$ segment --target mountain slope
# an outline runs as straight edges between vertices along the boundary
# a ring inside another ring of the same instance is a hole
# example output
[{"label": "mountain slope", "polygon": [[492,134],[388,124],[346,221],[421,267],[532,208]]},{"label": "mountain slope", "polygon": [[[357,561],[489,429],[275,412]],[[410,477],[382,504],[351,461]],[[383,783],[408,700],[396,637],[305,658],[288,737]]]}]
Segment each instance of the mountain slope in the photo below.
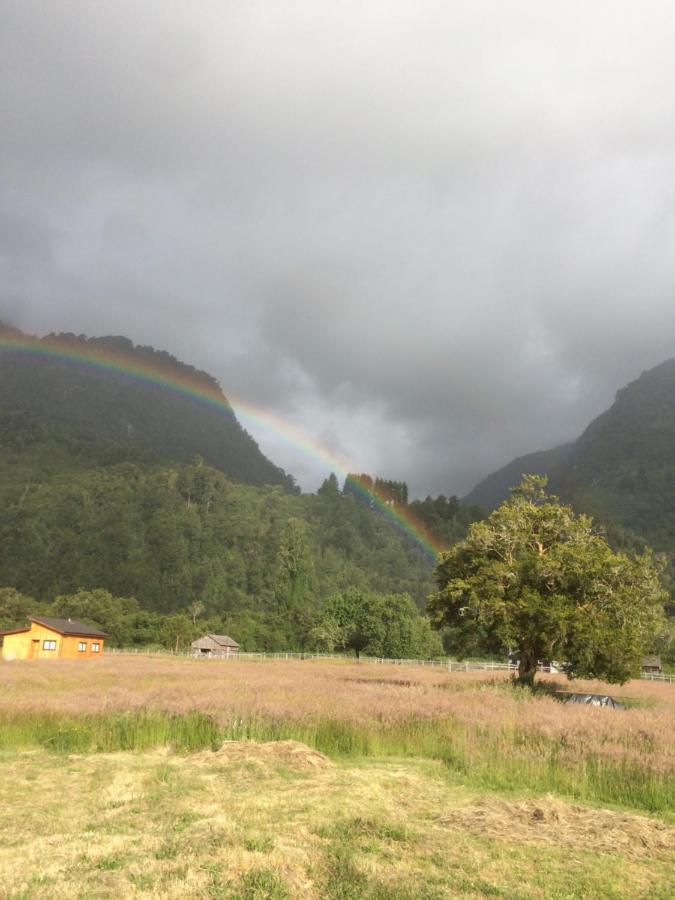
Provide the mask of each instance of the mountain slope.
[{"label": "mountain slope", "polygon": [[672,554],[675,550],[675,357],[642,374],[638,379],[619,391],[611,408],[592,422],[576,442],[569,464],[559,475],[561,492],[585,510],[600,518],[609,520],[638,534],[654,547]]},{"label": "mountain slope", "polygon": [[[340,490],[334,475],[316,495],[299,495],[290,478],[266,459],[226,407],[221,411],[156,385],[62,359],[63,350],[80,357],[104,350],[128,368],[146,366],[214,392],[216,381],[161,352],[136,346],[124,338],[89,339],[67,335],[50,337],[46,343],[57,353],[45,358],[41,341],[26,352],[0,348],[0,583],[45,602],[80,589],[104,588],[119,596],[135,597],[142,609],[164,614],[183,612],[193,603],[202,604],[209,616],[237,616],[240,630],[263,629],[256,639],[259,645],[299,646],[324,598],[352,586],[388,593],[408,591],[421,605],[433,586],[431,560],[386,518],[358,499]],[[303,579],[308,593],[293,611],[284,605],[281,575],[289,559],[308,562]],[[450,542],[464,535],[471,512],[455,510],[446,502],[441,511],[441,536]]]},{"label": "mountain slope", "polygon": [[387,592],[408,591],[421,602],[433,587],[429,560],[380,516],[354,498],[338,493],[333,496],[287,495],[278,487],[257,487],[233,482],[216,470],[201,463],[169,466],[127,463],[45,474],[29,467],[27,459],[20,469],[0,457],[0,586],[10,586],[44,601],[83,588],[104,587],[117,595],[135,597],[144,608],[164,613],[185,610],[194,600],[203,602],[209,614],[246,610],[262,612],[275,610],[281,549],[289,519],[300,520],[311,565],[311,604],[353,584]]},{"label": "mountain slope", "polygon": [[[275,484],[294,491],[294,480],[262,455],[254,439],[240,426],[214,378],[150,347],[136,346],[125,337],[88,338],[66,334],[31,340],[32,352],[20,353],[10,347],[0,348],[0,447],[10,451],[43,444],[45,460],[55,458],[62,469],[68,456],[75,465],[144,460],[190,462],[197,456],[235,480],[255,485]],[[220,399],[223,407],[216,412],[191,396],[105,368],[73,362],[62,357],[67,354],[77,357],[114,359],[120,367],[152,370],[170,381],[184,383]]]},{"label": "mountain slope", "polygon": [[550,450],[534,452],[515,459],[504,467],[489,475],[478,484],[460,501],[465,505],[477,505],[490,510],[495,508],[509,497],[511,488],[519,484],[524,474],[548,475],[549,477],[570,459],[573,451],[574,444],[565,444]]},{"label": "mountain slope", "polygon": [[548,474],[551,489],[578,509],[589,513],[606,523],[634,533],[658,550],[675,558],[675,357],[643,373],[640,377],[619,391],[611,408],[594,420],[574,443],[545,452],[519,458],[481,481],[462,501],[493,508],[509,496],[509,489],[517,485],[523,472]]}]

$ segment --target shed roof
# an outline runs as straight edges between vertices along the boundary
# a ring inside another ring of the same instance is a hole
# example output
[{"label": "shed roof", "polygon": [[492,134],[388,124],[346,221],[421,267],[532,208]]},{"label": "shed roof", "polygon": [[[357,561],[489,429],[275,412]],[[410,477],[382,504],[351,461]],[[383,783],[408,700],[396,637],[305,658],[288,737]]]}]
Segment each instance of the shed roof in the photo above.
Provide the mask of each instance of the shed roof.
[{"label": "shed roof", "polygon": [[652,655],[643,657],[642,662],[642,667],[648,666],[657,667],[661,668],[661,660],[660,656],[656,655]]},{"label": "shed roof", "polygon": [[224,648],[230,647],[233,648],[238,648],[239,644],[230,637],[226,635],[219,635],[208,633],[192,643],[192,647],[196,647],[203,641],[210,639],[215,643]]},{"label": "shed roof", "polygon": [[106,632],[78,620],[39,616],[41,617],[29,616],[30,621],[40,624],[65,636],[73,635],[76,636],[97,637],[104,638],[108,636]]}]

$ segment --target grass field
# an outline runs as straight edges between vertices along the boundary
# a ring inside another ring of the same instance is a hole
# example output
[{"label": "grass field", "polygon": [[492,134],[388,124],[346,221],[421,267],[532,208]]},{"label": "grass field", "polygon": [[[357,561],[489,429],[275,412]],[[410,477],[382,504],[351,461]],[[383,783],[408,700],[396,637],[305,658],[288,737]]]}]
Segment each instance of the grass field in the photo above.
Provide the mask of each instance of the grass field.
[{"label": "grass field", "polygon": [[0,808],[0,897],[213,897],[246,898],[619,897],[670,898],[674,889],[673,748],[675,689],[667,684],[633,682],[618,689],[592,685],[626,701],[626,711],[566,706],[554,697],[552,680],[535,696],[512,687],[506,677],[342,662],[229,662],[115,656],[95,662],[0,663],[0,763],[4,772]]}]

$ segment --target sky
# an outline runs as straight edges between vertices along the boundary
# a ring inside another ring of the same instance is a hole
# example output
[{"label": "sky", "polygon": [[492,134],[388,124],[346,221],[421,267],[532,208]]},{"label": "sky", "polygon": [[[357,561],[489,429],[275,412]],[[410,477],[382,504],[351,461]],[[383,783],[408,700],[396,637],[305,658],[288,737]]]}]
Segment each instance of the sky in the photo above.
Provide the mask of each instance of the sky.
[{"label": "sky", "polygon": [[[412,495],[465,493],[484,475],[522,454],[574,439],[611,402],[617,389],[675,353],[675,14],[672,2],[488,0],[283,0],[148,0],[85,1],[0,0],[0,318],[33,333],[120,334],[167,351],[216,375],[230,400],[267,410],[358,470],[407,481]],[[327,474],[326,463],[241,416],[266,453],[312,491]]]}]

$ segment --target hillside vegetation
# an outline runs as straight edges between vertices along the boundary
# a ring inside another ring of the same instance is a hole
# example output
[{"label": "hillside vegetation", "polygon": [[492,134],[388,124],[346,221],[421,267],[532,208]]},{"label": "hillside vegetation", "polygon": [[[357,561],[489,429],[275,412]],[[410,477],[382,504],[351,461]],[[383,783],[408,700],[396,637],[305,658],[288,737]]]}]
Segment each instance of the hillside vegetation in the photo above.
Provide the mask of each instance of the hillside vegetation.
[{"label": "hillside vegetation", "polygon": [[409,593],[421,603],[432,587],[430,561],[413,545],[405,541],[387,521],[354,498],[342,494],[291,496],[278,487],[257,487],[234,483],[216,470],[199,463],[183,466],[145,466],[129,463],[42,475],[37,461],[25,456],[19,468],[0,458],[0,582],[43,601],[82,589],[104,587],[117,596],[135,598],[143,609],[165,614],[184,612],[196,601],[203,605],[203,617],[223,617],[237,636],[263,626],[267,648],[303,647],[321,602],[335,592],[355,586],[381,592]]},{"label": "hillside vegetation", "polygon": [[[230,632],[248,649],[300,649],[317,644],[316,629],[327,600],[350,589],[385,595],[409,595],[421,607],[432,588],[433,561],[363,494],[341,486],[332,474],[316,494],[300,495],[291,478],[268,461],[230,413],[225,415],[155,385],[63,361],[6,351],[0,353],[0,584],[31,598],[27,603],[0,603],[0,628],[20,623],[29,607],[99,587],[130,601],[117,608],[134,619],[132,630],[112,628],[117,640],[158,641],[158,619],[143,619],[142,612],[183,617],[162,640],[169,645],[189,637],[187,624]],[[467,524],[480,516],[480,511],[460,507],[456,498],[438,497],[409,505],[426,529],[447,546],[465,534]],[[174,379],[183,374],[214,387],[215,381],[168,356],[119,338],[95,340],[62,336],[49,343],[80,349],[100,344],[117,349],[119,360],[151,359]],[[81,613],[79,600],[76,610],[61,602],[58,613]]]}]

